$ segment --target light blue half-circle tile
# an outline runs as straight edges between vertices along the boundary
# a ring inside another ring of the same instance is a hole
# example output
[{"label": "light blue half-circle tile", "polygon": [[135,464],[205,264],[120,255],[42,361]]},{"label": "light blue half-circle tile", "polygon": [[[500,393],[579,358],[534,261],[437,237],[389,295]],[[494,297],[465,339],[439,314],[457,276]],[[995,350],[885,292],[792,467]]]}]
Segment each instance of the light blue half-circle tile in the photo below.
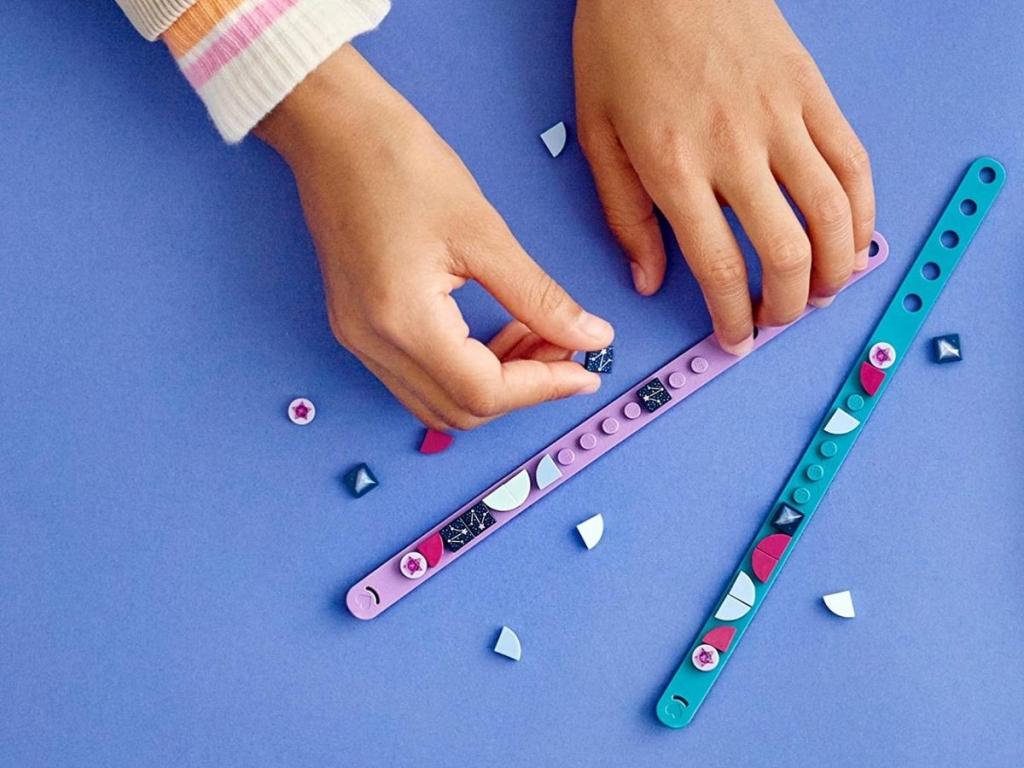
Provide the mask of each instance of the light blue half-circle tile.
[{"label": "light blue half-circle tile", "polygon": [[562,477],[562,473],[550,455],[545,454],[539,463],[536,469],[535,476],[536,484],[538,489],[543,489],[550,485]]}]

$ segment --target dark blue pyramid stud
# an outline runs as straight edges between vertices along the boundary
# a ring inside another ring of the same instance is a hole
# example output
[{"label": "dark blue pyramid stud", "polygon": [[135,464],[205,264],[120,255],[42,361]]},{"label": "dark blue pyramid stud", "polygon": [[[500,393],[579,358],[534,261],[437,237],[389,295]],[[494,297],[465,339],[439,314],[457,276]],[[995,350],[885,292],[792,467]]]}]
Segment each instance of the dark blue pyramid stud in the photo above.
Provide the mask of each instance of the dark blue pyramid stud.
[{"label": "dark blue pyramid stud", "polygon": [[358,498],[364,495],[380,484],[366,463],[361,463],[350,470],[344,477],[344,482],[353,496]]},{"label": "dark blue pyramid stud", "polygon": [[772,520],[772,525],[781,532],[791,536],[799,526],[803,519],[804,514],[782,502],[779,507],[774,518]]},{"label": "dark blue pyramid stud", "polygon": [[962,360],[962,350],[960,338],[958,334],[949,334],[941,336],[932,339],[934,358],[937,363],[944,363],[957,362]]}]

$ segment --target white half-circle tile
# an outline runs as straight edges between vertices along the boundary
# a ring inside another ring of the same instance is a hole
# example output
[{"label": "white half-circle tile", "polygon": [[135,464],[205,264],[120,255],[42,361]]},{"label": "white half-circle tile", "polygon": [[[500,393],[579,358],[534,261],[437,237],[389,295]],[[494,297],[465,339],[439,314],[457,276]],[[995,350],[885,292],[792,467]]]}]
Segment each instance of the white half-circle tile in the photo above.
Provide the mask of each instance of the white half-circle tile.
[{"label": "white half-circle tile", "polygon": [[520,661],[522,650],[520,640],[515,632],[506,626],[503,626],[497,641],[494,647],[494,651],[499,654],[516,661]]},{"label": "white half-circle tile", "polygon": [[544,489],[562,477],[562,473],[550,455],[545,454],[538,465],[535,474],[536,485],[538,489]]},{"label": "white half-circle tile", "polygon": [[749,612],[750,606],[738,600],[731,595],[727,595],[718,610],[715,614],[715,618],[722,621],[733,621],[743,617]]},{"label": "white half-circle tile", "polygon": [[756,594],[756,588],[751,578],[746,572],[741,570],[737,575],[728,593],[733,597],[749,606],[754,605]]},{"label": "white half-circle tile", "polygon": [[841,592],[824,595],[823,600],[827,608],[835,615],[844,618],[855,618],[855,611],[851,592],[847,590]]},{"label": "white half-circle tile", "polygon": [[529,494],[531,486],[529,471],[524,469],[486,496],[483,501],[490,509],[501,512],[513,510],[522,505]]},{"label": "white half-circle tile", "polygon": [[852,431],[860,425],[859,421],[841,408],[837,408],[824,427],[824,431],[829,434],[836,435],[843,435]]},{"label": "white half-circle tile", "polygon": [[600,541],[603,535],[604,527],[603,516],[599,513],[578,524],[576,527],[579,534],[588,550],[593,549]]}]

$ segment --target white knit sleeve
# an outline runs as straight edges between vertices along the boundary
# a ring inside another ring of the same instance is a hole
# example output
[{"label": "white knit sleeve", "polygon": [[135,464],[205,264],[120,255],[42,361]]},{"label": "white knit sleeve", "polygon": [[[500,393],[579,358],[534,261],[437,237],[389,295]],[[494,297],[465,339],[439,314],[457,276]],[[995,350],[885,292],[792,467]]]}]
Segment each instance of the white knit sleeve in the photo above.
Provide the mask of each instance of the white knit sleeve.
[{"label": "white knit sleeve", "polygon": [[[238,142],[312,71],[340,47],[358,35],[375,28],[390,11],[390,0],[191,0],[118,0],[132,18],[133,13],[146,22],[140,29],[146,36],[157,30],[175,58],[181,70],[205,104],[216,127],[228,143]],[[167,26],[160,29],[178,6],[186,6]]]}]

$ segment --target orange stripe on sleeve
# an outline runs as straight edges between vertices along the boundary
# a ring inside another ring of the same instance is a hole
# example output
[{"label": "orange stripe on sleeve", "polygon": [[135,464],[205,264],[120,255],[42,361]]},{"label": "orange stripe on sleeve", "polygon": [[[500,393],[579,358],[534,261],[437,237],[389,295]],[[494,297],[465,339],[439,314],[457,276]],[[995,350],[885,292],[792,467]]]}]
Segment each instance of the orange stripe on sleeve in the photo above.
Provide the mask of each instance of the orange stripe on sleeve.
[{"label": "orange stripe on sleeve", "polygon": [[242,4],[246,0],[198,0],[162,35],[162,39],[168,47],[175,58],[179,59],[209,34],[218,23],[232,11]]}]

